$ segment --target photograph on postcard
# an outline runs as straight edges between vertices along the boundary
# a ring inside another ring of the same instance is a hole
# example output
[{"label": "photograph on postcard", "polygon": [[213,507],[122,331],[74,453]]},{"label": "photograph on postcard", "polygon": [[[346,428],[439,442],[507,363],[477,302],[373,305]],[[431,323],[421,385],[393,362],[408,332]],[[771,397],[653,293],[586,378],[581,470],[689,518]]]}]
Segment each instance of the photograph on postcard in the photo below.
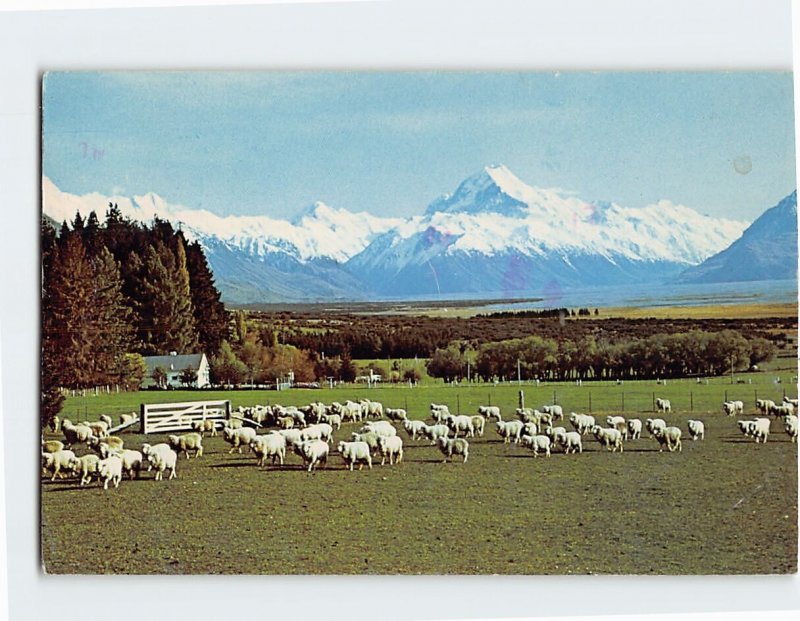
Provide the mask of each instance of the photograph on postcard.
[{"label": "photograph on postcard", "polygon": [[41,557],[46,574],[781,574],[797,572],[797,212],[792,74],[784,72],[280,72],[119,72],[49,72],[42,76],[41,353]]}]

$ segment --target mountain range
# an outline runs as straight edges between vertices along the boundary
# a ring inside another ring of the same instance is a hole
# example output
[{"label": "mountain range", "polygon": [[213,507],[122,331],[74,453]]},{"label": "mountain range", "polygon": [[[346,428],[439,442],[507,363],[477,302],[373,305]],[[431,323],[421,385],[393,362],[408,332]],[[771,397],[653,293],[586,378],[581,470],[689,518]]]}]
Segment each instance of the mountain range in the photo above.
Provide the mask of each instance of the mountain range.
[{"label": "mountain range", "polygon": [[[187,238],[201,242],[226,303],[414,298],[435,295],[514,298],[539,294],[557,288],[663,282],[692,278],[693,271],[740,239],[749,223],[705,216],[689,208],[664,201],[637,209],[610,202],[586,201],[565,190],[528,186],[503,165],[492,165],[465,179],[454,192],[435,199],[421,214],[406,218],[385,218],[315,203],[288,220],[261,216],[222,216],[169,203],[154,193],[131,197],[90,194],[79,196],[61,191],[48,177],[43,178],[43,212],[56,221],[71,220],[78,209],[84,216],[93,210],[102,218],[110,202],[116,202],[124,216],[146,223],[156,216],[180,226]],[[757,226],[760,219],[749,228],[755,237],[774,234],[772,228]]]}]

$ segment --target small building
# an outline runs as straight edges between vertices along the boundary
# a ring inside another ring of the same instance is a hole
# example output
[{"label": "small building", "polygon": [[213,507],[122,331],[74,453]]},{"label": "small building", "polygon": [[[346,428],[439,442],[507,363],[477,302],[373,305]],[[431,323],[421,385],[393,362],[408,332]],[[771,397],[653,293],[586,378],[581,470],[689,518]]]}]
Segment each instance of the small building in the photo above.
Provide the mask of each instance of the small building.
[{"label": "small building", "polygon": [[147,374],[141,387],[149,388],[157,385],[153,375],[154,371],[159,367],[165,371],[165,379],[162,387],[183,388],[187,386],[184,375],[190,368],[192,372],[192,381],[188,383],[188,387],[202,388],[210,385],[208,359],[204,353],[178,355],[175,351],[168,355],[158,356],[145,356],[144,360],[147,366]]}]

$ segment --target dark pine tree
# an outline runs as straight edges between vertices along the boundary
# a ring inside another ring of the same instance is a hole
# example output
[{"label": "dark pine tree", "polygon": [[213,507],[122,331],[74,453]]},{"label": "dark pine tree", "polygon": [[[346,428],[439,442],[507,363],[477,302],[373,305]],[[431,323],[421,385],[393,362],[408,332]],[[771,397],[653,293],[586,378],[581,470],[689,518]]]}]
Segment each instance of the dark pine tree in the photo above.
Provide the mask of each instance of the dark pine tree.
[{"label": "dark pine tree", "polygon": [[189,273],[191,296],[195,322],[199,340],[204,352],[210,356],[217,354],[223,340],[228,339],[229,324],[224,305],[221,301],[220,294],[215,285],[213,276],[201,247],[197,241],[186,246],[186,262]]}]

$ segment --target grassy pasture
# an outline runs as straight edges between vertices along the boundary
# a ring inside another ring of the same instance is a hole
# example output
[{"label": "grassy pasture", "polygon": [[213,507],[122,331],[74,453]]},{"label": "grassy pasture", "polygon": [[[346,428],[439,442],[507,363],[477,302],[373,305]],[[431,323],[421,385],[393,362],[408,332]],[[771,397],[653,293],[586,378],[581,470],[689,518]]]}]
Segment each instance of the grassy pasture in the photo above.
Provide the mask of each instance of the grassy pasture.
[{"label": "grassy pasture", "polygon": [[[609,454],[585,436],[583,455],[535,458],[527,450],[502,443],[489,425],[485,437],[471,440],[469,462],[443,464],[437,450],[400,432],[406,448],[403,464],[350,473],[333,453],[326,468],[308,475],[296,456],[288,456],[286,467],[258,469],[251,454],[227,455],[228,447],[220,438],[205,438],[206,454],[198,460],[180,460],[177,480],[154,482],[150,473],[106,492],[96,485],[81,489],[74,480],[42,483],[42,554],[47,571],[55,573],[371,573],[543,574],[630,573],[654,574],[777,573],[797,571],[797,449],[775,421],[769,443],[760,446],[741,437],[733,420],[719,411],[725,389],[752,409],[753,392],[779,400],[785,386],[795,397],[795,386],[771,384],[772,375],[755,374],[753,384],[733,385],[721,377],[701,385],[687,381],[658,386],[653,382],[617,385],[523,385],[528,406],[551,402],[554,389],[566,410],[585,411],[591,390],[593,413],[616,411],[622,389],[626,390],[626,415],[647,418],[653,394],[672,399],[674,411],[666,420],[683,428],[690,415],[707,422],[707,440],[694,443],[685,438],[682,453],[659,453],[656,441],[644,438],[626,444],[624,454]],[[407,403],[412,416],[423,418],[431,400],[470,413],[491,396],[492,403],[510,410],[516,403],[518,386],[435,386],[263,392],[151,392],[70,399],[64,411],[85,411],[89,415],[136,410],[139,402],[230,398],[234,406],[271,401],[291,404],[368,397],[396,407]],[[123,433],[127,445],[136,448],[164,437]],[[337,442],[357,427],[351,423],[334,435]],[[693,392],[694,412],[689,412],[688,391]]]}]

